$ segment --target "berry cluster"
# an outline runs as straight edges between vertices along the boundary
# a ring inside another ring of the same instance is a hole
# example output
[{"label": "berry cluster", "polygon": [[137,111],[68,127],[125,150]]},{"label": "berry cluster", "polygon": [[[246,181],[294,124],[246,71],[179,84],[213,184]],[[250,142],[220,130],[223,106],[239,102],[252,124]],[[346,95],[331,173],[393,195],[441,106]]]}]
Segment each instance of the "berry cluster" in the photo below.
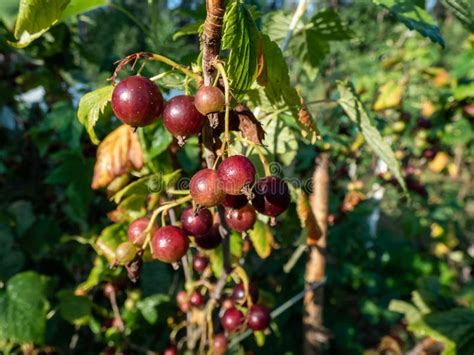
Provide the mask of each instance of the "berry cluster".
[{"label": "berry cluster", "polygon": [[197,92],[195,97],[186,95],[181,95],[173,97],[165,106],[162,95],[159,89],[150,79],[138,75],[128,77],[121,81],[114,89],[112,96],[112,107],[116,117],[124,123],[134,127],[143,127],[152,124],[162,115],[164,125],[169,132],[177,139],[180,144],[184,144],[186,138],[193,135],[198,135],[201,131],[204,125],[206,119],[205,115],[222,111],[225,104],[224,96],[220,89],[213,87],[203,87]]},{"label": "berry cluster", "polygon": [[[139,272],[143,256],[149,246],[152,259],[176,265],[193,253],[192,268],[199,279],[185,286],[186,290],[178,292],[175,300],[182,313],[195,312],[207,313],[209,305],[220,307],[220,321],[222,332],[214,334],[207,345],[217,354],[223,354],[227,349],[227,336],[247,328],[258,332],[268,328],[271,318],[269,309],[258,302],[259,293],[254,284],[244,282],[241,276],[236,274],[238,283],[231,289],[223,287],[218,298],[214,294],[217,283],[211,270],[209,251],[218,248],[227,234],[221,231],[229,228],[243,234],[252,229],[257,219],[257,212],[273,219],[285,211],[290,203],[290,194],[288,186],[282,179],[272,176],[257,179],[255,165],[244,155],[229,155],[223,143],[219,164],[198,171],[191,178],[188,195],[180,199],[178,203],[164,205],[162,225],[159,229],[155,222],[158,213],[137,219],[130,224],[128,230],[128,240],[118,246],[115,252],[115,264],[126,266],[131,275]],[[126,78],[115,87],[112,97],[112,105],[115,115],[124,123],[134,127],[150,125],[162,116],[164,126],[177,140],[179,144],[184,144],[187,137],[200,134],[207,120],[207,115],[217,114],[226,108],[226,101],[223,93],[218,87],[202,86],[194,96],[182,95],[173,97],[165,104],[159,89],[151,80],[138,75]],[[179,221],[173,225],[166,225],[165,212],[174,207],[178,208],[192,199],[193,205],[182,207]],[[164,352],[171,354],[178,350],[173,344]],[[217,137],[222,131],[215,129],[213,134]],[[197,250],[190,252],[190,247]]]}]

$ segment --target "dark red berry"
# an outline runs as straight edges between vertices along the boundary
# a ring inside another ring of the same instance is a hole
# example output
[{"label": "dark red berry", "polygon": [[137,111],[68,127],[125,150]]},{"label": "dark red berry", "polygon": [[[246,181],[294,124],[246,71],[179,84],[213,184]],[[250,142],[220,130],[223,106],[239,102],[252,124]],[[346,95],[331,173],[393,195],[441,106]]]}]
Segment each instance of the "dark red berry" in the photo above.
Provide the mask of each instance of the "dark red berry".
[{"label": "dark red berry", "polygon": [[[128,238],[135,246],[141,247],[145,241],[146,235],[143,233],[147,227],[150,221],[146,216],[141,218],[137,219],[130,224],[128,230]],[[152,235],[157,229],[156,225],[153,225],[151,231]]]},{"label": "dark red berry", "polygon": [[[236,285],[235,286],[232,293],[232,299],[236,302],[243,304],[246,304],[246,298],[244,284],[240,283]],[[253,283],[249,283],[248,287],[248,291],[250,298],[251,296],[252,303],[256,303],[257,302],[259,297],[259,293],[258,289]]]},{"label": "dark red berry", "polygon": [[206,115],[210,113],[215,113],[219,112],[223,110],[225,106],[225,99],[224,95],[220,89],[216,87],[208,86],[202,86],[198,91],[195,96],[195,100],[194,102],[197,109],[201,114]]},{"label": "dark red berry", "polygon": [[268,216],[276,217],[287,209],[291,201],[291,199],[288,186],[286,182],[277,177],[269,176],[258,181],[253,190],[254,196],[252,203],[257,211]]},{"label": "dark red berry", "polygon": [[251,161],[246,157],[242,155],[236,155],[228,158],[223,161],[218,168],[219,186],[226,193],[232,195],[240,195],[244,188],[248,188],[252,186],[255,180],[256,171]]},{"label": "dark red berry", "polygon": [[202,169],[195,174],[192,178],[190,184],[190,192],[195,202],[200,205],[207,207],[212,207],[222,202],[225,196],[224,192],[223,192],[219,186],[219,182],[218,175],[216,171],[211,169]]},{"label": "dark red berry", "polygon": [[138,75],[128,77],[124,79],[114,88],[111,101],[113,110],[118,119],[127,124],[133,127],[142,127],[153,123],[162,114],[164,106],[163,99],[160,90],[152,81],[147,78]]},{"label": "dark red berry", "polygon": [[202,273],[207,267],[209,263],[209,259],[207,257],[200,255],[195,255],[193,258],[193,269],[198,273]]},{"label": "dark red berry", "polygon": [[227,337],[223,334],[215,334],[213,340],[213,354],[220,355],[221,355],[225,354],[228,348],[228,342]]},{"label": "dark red berry", "polygon": [[247,197],[244,195],[232,195],[226,194],[224,200],[222,201],[222,205],[227,208],[235,209],[239,209],[247,205],[248,201]]},{"label": "dark red berry", "polygon": [[205,298],[200,292],[194,291],[191,295],[189,300],[190,300],[191,305],[198,307],[202,306],[205,302]]},{"label": "dark red berry", "polygon": [[192,206],[185,209],[181,215],[181,221],[183,229],[190,235],[203,235],[209,231],[213,224],[213,218],[211,212],[205,208],[201,209],[196,213],[194,213]]},{"label": "dark red berry", "polygon": [[237,210],[235,209],[227,209],[225,219],[229,227],[239,232],[244,232],[252,228],[255,223],[256,219],[256,214],[255,209],[250,205],[248,204],[242,208]]},{"label": "dark red berry", "polygon": [[194,97],[185,95],[181,95],[172,98],[167,104],[163,114],[163,123],[167,130],[174,136],[181,140],[188,136],[195,135],[200,133],[204,124],[206,118],[197,110],[194,104]]},{"label": "dark red berry", "polygon": [[251,307],[248,314],[248,325],[250,329],[257,331],[266,329],[269,325],[271,320],[270,311],[266,306],[256,304]]},{"label": "dark red berry", "polygon": [[243,325],[244,321],[244,317],[243,313],[239,310],[237,308],[233,307],[226,310],[223,315],[221,319],[221,323],[224,329],[229,332],[233,332],[237,330]]},{"label": "dark red berry", "polygon": [[168,348],[167,347],[163,353],[163,355],[176,355],[178,354],[178,350],[176,346],[174,345],[170,345]]},{"label": "dark red berry", "polygon": [[195,236],[195,243],[201,248],[207,250],[215,249],[216,248],[221,244],[222,240],[222,238],[219,231],[219,224],[214,224],[210,231],[204,235],[200,236]]},{"label": "dark red berry", "polygon": [[154,258],[166,263],[171,263],[176,262],[183,257],[188,249],[189,241],[185,232],[180,228],[173,226],[165,226],[160,228],[154,233],[151,244],[152,248],[152,253]]}]

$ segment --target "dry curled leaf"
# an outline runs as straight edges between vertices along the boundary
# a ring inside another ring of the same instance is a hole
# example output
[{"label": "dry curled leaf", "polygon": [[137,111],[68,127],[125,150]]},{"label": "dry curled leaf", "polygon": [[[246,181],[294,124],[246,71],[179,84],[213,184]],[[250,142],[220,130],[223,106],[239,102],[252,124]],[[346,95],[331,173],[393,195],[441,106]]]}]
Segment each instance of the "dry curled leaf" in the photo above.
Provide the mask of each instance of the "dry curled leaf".
[{"label": "dry curled leaf", "polygon": [[361,192],[357,191],[351,191],[345,196],[341,209],[344,212],[349,212],[353,210],[359,203],[366,199],[365,195]]},{"label": "dry curled leaf", "polygon": [[308,246],[309,245],[315,244],[317,240],[321,237],[322,233],[318,225],[315,217],[312,210],[308,197],[305,192],[301,191],[299,195],[296,208],[298,216],[300,220],[302,228],[306,230],[307,235],[306,237]]},{"label": "dry curled leaf", "polygon": [[143,167],[144,161],[143,154],[138,137],[133,133],[133,129],[126,125],[122,125],[109,134],[102,142],[99,146],[97,153],[97,158],[94,170],[92,185],[92,189],[98,189],[106,186],[112,182],[116,177],[128,172],[133,168],[139,170]]},{"label": "dry curled leaf", "polygon": [[303,137],[309,140],[313,145],[318,138],[319,134],[318,130],[314,123],[313,119],[305,104],[304,99],[300,96],[301,103],[301,107],[298,113],[298,121],[302,129],[301,133]]},{"label": "dry curled leaf", "polygon": [[263,129],[261,124],[250,110],[243,104],[238,104],[234,110],[237,114],[239,121],[239,129],[244,137],[250,141],[257,144],[262,144],[262,142],[265,137],[265,133]]}]

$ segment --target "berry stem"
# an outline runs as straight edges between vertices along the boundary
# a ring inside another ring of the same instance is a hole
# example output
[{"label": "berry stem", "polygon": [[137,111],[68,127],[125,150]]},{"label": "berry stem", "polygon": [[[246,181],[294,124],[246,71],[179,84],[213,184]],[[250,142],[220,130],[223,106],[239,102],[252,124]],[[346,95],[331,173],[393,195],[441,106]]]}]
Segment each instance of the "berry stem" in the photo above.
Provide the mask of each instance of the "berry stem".
[{"label": "berry stem", "polygon": [[185,196],[173,201],[170,201],[157,208],[153,213],[147,226],[144,232],[146,236],[146,239],[143,245],[142,249],[145,250],[148,245],[149,244],[152,237],[151,231],[156,220],[160,213],[164,212],[172,208],[180,205],[192,200],[192,196],[191,195],[187,195]]},{"label": "berry stem", "polygon": [[223,157],[227,146],[229,141],[229,123],[230,101],[230,87],[227,75],[226,74],[225,69],[222,63],[216,60],[213,64],[214,66],[222,77],[224,85],[225,107],[225,118],[224,116],[225,124],[224,139],[222,143],[220,156]]},{"label": "berry stem", "polygon": [[201,78],[198,74],[193,72],[184,66],[162,55],[154,53],[152,53],[150,58],[148,58],[148,59],[162,62],[170,66],[174,69],[176,69],[180,71],[186,75],[187,76],[192,78],[196,81],[198,82],[202,79]]}]

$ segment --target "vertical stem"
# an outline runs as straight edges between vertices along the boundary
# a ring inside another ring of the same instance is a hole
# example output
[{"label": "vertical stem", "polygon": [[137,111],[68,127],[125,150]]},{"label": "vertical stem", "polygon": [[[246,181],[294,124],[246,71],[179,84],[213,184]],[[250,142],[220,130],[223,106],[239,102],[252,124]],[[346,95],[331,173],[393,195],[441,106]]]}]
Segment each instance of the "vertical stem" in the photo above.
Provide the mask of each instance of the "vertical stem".
[{"label": "vertical stem", "polygon": [[327,341],[327,336],[323,324],[323,286],[314,290],[311,286],[322,281],[325,277],[325,270],[326,256],[325,256],[328,225],[327,221],[328,211],[329,189],[329,157],[328,153],[323,153],[319,158],[313,176],[313,181],[314,191],[311,197],[311,206],[322,235],[311,245],[309,245],[309,257],[307,261],[305,275],[305,287],[309,291],[305,293],[304,302],[304,314],[303,318],[304,330],[304,353],[308,355],[311,354],[319,354],[323,351],[323,346]]},{"label": "vertical stem", "polygon": [[283,41],[281,45],[281,51],[283,52],[287,49],[290,40],[298,23],[304,14],[307,8],[308,2],[307,0],[299,0],[299,2],[291,21],[289,28]]},{"label": "vertical stem", "polygon": [[215,69],[212,63],[218,58],[220,50],[223,21],[225,10],[225,0],[206,0],[206,9],[207,13],[203,31],[202,40],[203,51],[202,60],[202,64],[204,81],[204,85],[208,86],[212,85],[213,80],[215,73]]}]

